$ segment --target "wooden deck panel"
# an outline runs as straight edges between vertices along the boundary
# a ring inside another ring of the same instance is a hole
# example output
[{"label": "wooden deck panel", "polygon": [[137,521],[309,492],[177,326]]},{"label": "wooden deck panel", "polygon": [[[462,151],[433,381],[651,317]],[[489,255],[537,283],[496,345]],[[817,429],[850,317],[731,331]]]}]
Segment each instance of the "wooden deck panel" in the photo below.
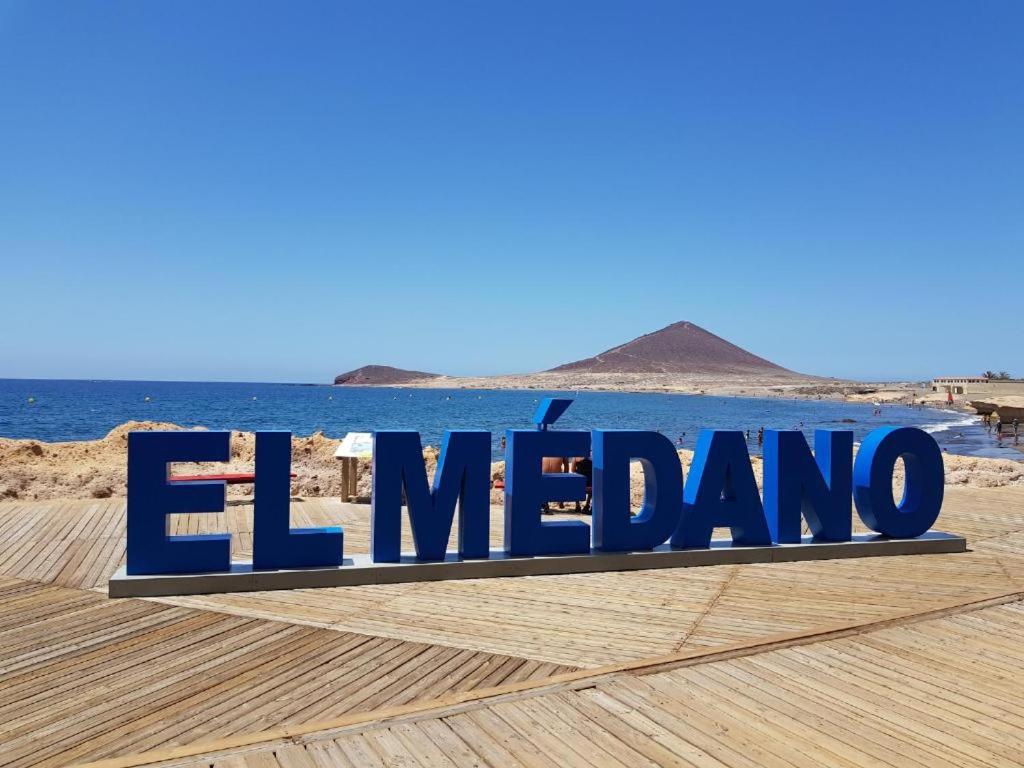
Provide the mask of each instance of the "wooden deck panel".
[{"label": "wooden deck panel", "polygon": [[[125,502],[124,498],[100,500],[64,500],[37,502],[0,502],[0,539],[6,547],[0,554],[0,575],[90,589],[104,586],[112,573],[125,561]],[[343,504],[336,499],[294,499],[292,506],[292,525],[296,527],[340,525],[345,528],[345,552],[366,553],[369,549],[369,505]],[[236,559],[250,558],[252,547],[252,501],[230,499],[224,513],[170,515],[170,531],[175,535],[227,532],[232,533],[232,556]],[[490,523],[492,541],[501,541],[503,523],[500,509],[495,508]],[[402,547],[412,549],[411,531],[407,520],[402,521]]]},{"label": "wooden deck panel", "polygon": [[[813,626],[824,622],[877,616],[934,601],[1009,588],[1024,579],[1024,548],[1016,536],[1024,531],[1024,488],[986,490],[950,488],[941,523],[944,528],[967,535],[972,552],[963,554],[699,568],[674,571],[592,574],[166,598],[163,602],[248,617],[287,621],[325,628],[532,658],[556,664],[593,666],[690,647],[732,642],[749,636]],[[0,574],[99,590],[123,556],[123,500],[104,501],[14,505],[0,514],[0,539],[11,543],[0,555]],[[292,506],[295,525],[345,524],[348,551],[366,551],[368,532],[368,508],[329,500],[308,500]],[[173,528],[180,534],[232,530],[239,555],[251,541],[251,506],[233,503],[226,515],[175,515]],[[500,526],[500,510],[495,510],[491,527]]]},{"label": "wooden deck panel", "polygon": [[[0,503],[0,540],[7,544],[0,556],[0,575],[87,588],[102,586],[124,558],[124,498],[104,500]],[[963,535],[973,544],[1014,532],[1024,532],[1024,487],[985,489],[949,487],[939,528]],[[292,519],[294,526],[343,525],[346,533],[346,550],[355,553],[368,552],[369,506],[344,504],[335,499],[306,499],[293,502]],[[172,534],[232,532],[234,557],[245,557],[251,554],[252,505],[244,501],[230,500],[225,514],[171,515]],[[501,509],[492,508],[491,537],[496,546],[501,539],[502,524]],[[411,548],[411,536],[407,520],[403,520],[403,548]]]},{"label": "wooden deck panel", "polygon": [[645,674],[623,672],[591,686],[486,700],[419,716],[395,716],[338,731],[305,734],[291,739],[161,761],[160,752],[127,760],[122,765],[273,767],[346,765],[361,766],[433,766],[437,765],[598,767],[603,766],[727,766],[731,768],[857,766],[932,768],[1018,766],[1024,761],[1024,691],[1019,674],[1024,662],[1024,604],[1017,602],[815,642],[775,648],[735,658],[697,663],[668,671]]},{"label": "wooden deck panel", "polygon": [[0,765],[65,765],[69,762],[291,723],[315,721],[347,712],[368,710],[447,693],[526,679],[541,679],[568,668],[529,660],[228,615],[133,600],[111,601],[96,593],[3,578],[0,587]]},{"label": "wooden deck panel", "polygon": [[[0,601],[0,744],[0,764],[62,764],[263,730],[278,724],[316,722],[337,715],[495,685],[520,678],[538,680],[567,667],[600,665],[690,649],[713,648],[785,631],[804,631],[836,621],[870,619],[979,594],[1024,588],[1024,489],[949,489],[941,528],[968,535],[971,552],[961,554],[508,579],[226,595],[153,601],[105,599],[102,584],[123,557],[123,500],[0,504],[0,577]],[[343,745],[320,746],[292,754],[291,761],[344,754],[404,756],[403,748],[441,765],[440,753],[460,764],[483,748],[491,764],[528,764],[538,746],[521,740],[507,719],[480,710],[460,719],[465,734],[502,733],[510,737],[468,747],[446,718],[430,725],[396,726]],[[294,504],[294,525],[344,524],[349,551],[366,550],[367,508],[323,499]],[[174,519],[175,532],[234,531],[237,553],[251,545],[251,508],[233,503],[225,516],[191,515]],[[570,722],[573,715],[555,701],[546,714]],[[637,737],[616,720],[615,729],[627,740]],[[498,759],[516,743],[515,761]],[[593,731],[590,740],[605,743],[611,736]],[[508,715],[522,728],[522,712]],[[631,753],[613,745],[621,761]],[[417,736],[421,728],[429,729],[427,743]],[[1014,617],[1006,632],[1018,632]]]},{"label": "wooden deck panel", "polygon": [[594,666],[691,647],[711,646],[776,632],[808,628],[828,622],[873,617],[969,595],[1014,588],[1024,583],[1024,541],[1017,542],[1012,531],[1024,531],[1024,488],[989,490],[950,488],[940,526],[967,535],[971,552],[961,554],[711,567],[675,570],[555,576],[173,598],[168,602],[256,616],[281,616],[325,627],[525,656],[563,664]]}]

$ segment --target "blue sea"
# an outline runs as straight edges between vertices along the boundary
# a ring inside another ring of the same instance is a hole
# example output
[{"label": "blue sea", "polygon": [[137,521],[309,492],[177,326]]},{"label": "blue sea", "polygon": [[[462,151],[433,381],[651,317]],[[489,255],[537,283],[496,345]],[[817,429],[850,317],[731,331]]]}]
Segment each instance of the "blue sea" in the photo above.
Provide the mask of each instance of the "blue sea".
[{"label": "blue sea", "polygon": [[913,425],[928,429],[947,452],[1022,460],[1023,454],[989,436],[977,418],[958,412],[884,405],[879,416],[872,404],[646,393],[510,391],[332,387],[328,385],[0,379],[0,436],[55,441],[93,440],[105,436],[113,427],[130,420],[170,422],[183,426],[241,430],[284,429],[303,436],[319,431],[338,439],[350,431],[368,432],[377,429],[410,429],[420,431],[425,444],[438,445],[445,429],[484,429],[493,432],[493,456],[500,457],[500,437],[507,428],[529,428],[539,400],[548,395],[571,396],[575,401],[556,426],[566,428],[628,428],[658,431],[692,449],[701,428],[737,429],[750,432],[750,451],[757,452],[757,428],[803,429],[811,442],[814,428],[852,429],[857,440],[880,425]]}]

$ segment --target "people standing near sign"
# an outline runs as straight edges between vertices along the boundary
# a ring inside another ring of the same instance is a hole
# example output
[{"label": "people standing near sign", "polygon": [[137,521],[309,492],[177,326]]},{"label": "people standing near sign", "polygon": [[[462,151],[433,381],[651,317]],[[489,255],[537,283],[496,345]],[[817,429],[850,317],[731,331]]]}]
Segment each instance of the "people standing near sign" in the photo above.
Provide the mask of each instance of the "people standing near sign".
[{"label": "people standing near sign", "polygon": [[[592,496],[593,464],[590,456],[584,456],[574,460],[572,467],[573,472],[586,477],[586,497],[583,504],[582,514],[591,514]],[[577,512],[581,511],[577,500],[576,505]]]},{"label": "people standing near sign", "polygon": [[[561,474],[570,472],[570,462],[568,457],[544,457],[542,460],[542,472],[546,474]],[[543,513],[550,513],[551,511],[547,502],[544,502],[542,509]],[[563,509],[563,502],[556,502],[558,509]]]}]

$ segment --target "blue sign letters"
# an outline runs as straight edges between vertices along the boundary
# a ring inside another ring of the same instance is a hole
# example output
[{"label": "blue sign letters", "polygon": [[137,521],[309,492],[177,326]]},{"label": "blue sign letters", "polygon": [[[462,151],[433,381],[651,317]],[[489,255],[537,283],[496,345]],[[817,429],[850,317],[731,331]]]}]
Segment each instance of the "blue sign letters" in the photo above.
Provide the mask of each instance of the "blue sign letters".
[{"label": "blue sign letters", "polygon": [[256,479],[254,485],[253,567],[260,570],[305,568],[337,566],[343,562],[343,530],[339,527],[290,529],[290,490],[291,432],[270,431],[256,433]]},{"label": "blue sign letters", "polygon": [[490,433],[485,431],[448,431],[445,435],[432,488],[428,487],[419,433],[414,432],[378,431],[374,433],[371,509],[371,554],[375,562],[399,562],[401,558],[400,545],[402,491],[404,487],[417,559],[423,560],[441,560],[445,558],[457,501],[459,505],[458,549],[461,558],[486,558],[489,552]]},{"label": "blue sign letters", "polygon": [[[490,432],[453,430],[445,434],[433,483],[429,485],[418,432],[381,430],[374,434],[370,550],[373,563],[402,563],[401,526],[404,503],[413,535],[414,561],[600,554],[649,550],[709,548],[715,528],[730,528],[734,547],[802,544],[801,523],[805,521],[815,541],[842,542],[852,540],[851,498],[865,526],[887,538],[916,538],[927,532],[937,519],[943,499],[942,453],[930,435],[916,428],[882,428],[868,434],[854,460],[852,432],[817,430],[813,455],[801,431],[766,431],[762,502],[742,432],[711,429],[700,433],[688,477],[684,479],[679,457],[669,440],[660,433],[628,430],[569,431],[550,428],[572,401],[553,397],[542,402],[534,419],[538,429],[507,431],[503,552],[490,550]],[[169,481],[169,462],[228,461],[230,432],[132,432],[128,439],[128,575],[221,572],[231,570],[230,535],[169,536],[169,515],[188,512],[223,512],[225,496],[223,480]],[[345,567],[341,528],[292,529],[289,524],[291,436],[288,432],[257,432],[252,566],[256,570]],[[550,503],[585,499],[589,478],[572,472],[544,473],[543,459],[588,457],[593,446],[593,529],[581,520],[543,520],[542,511]],[[630,462],[640,462],[645,486],[642,506],[634,516],[630,502]],[[906,469],[904,494],[898,505],[892,495],[893,471],[900,457]],[[447,551],[457,507],[458,517],[457,552]]]},{"label": "blue sign letters", "polygon": [[168,482],[168,463],[176,462],[228,461],[230,451],[230,432],[152,432],[129,432],[128,439],[127,505],[127,574],[191,573],[223,571],[230,569],[230,534],[169,536],[169,514],[191,512],[224,512],[225,486],[224,481]]},{"label": "blue sign letters", "polygon": [[[683,484],[681,463],[671,441],[660,433],[618,430],[594,430],[593,436],[594,497],[593,534],[593,548],[604,551],[632,551],[649,550],[665,542],[676,528],[680,518]],[[639,514],[631,517],[630,502],[630,459],[640,460],[644,476],[644,502]]]},{"label": "blue sign letters", "polygon": [[505,550],[509,555],[521,556],[580,554],[590,552],[590,527],[582,521],[541,521],[541,507],[549,502],[582,501],[586,496],[586,480],[582,475],[542,473],[542,459],[546,457],[565,458],[590,454],[590,433],[582,431],[508,430],[507,434],[505,509]]},{"label": "blue sign letters", "polygon": [[[913,428],[884,427],[871,432],[864,440],[857,455],[853,473],[854,497],[859,515],[868,528],[891,538],[912,538],[922,535],[933,525],[939,515],[944,493],[943,466],[941,452],[933,438],[924,431]],[[905,469],[904,495],[898,506],[893,499],[891,482],[897,458],[903,458]]]},{"label": "blue sign letters", "polygon": [[685,485],[681,520],[670,541],[673,547],[690,548],[695,547],[706,548],[710,546],[713,529],[717,527],[730,527],[734,544],[752,546],[768,545],[772,543],[746,446],[744,436],[740,431],[704,430],[699,436],[688,480]]},{"label": "blue sign letters", "polygon": [[815,431],[815,453],[812,457],[803,432],[766,430],[763,457],[764,507],[772,540],[777,543],[801,543],[801,517],[806,520],[813,539],[821,541],[849,541],[852,534],[852,432],[819,430]]}]

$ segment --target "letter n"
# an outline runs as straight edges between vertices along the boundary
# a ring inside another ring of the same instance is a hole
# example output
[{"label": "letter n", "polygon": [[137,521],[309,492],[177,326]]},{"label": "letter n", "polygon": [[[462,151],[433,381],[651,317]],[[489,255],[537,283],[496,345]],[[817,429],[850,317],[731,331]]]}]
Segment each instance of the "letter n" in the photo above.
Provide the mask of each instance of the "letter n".
[{"label": "letter n", "polygon": [[815,454],[812,455],[802,432],[793,430],[766,430],[764,450],[764,508],[773,541],[777,543],[801,543],[801,516],[806,520],[813,539],[821,541],[849,541],[852,536],[852,496],[853,432],[847,431],[815,430]]}]

